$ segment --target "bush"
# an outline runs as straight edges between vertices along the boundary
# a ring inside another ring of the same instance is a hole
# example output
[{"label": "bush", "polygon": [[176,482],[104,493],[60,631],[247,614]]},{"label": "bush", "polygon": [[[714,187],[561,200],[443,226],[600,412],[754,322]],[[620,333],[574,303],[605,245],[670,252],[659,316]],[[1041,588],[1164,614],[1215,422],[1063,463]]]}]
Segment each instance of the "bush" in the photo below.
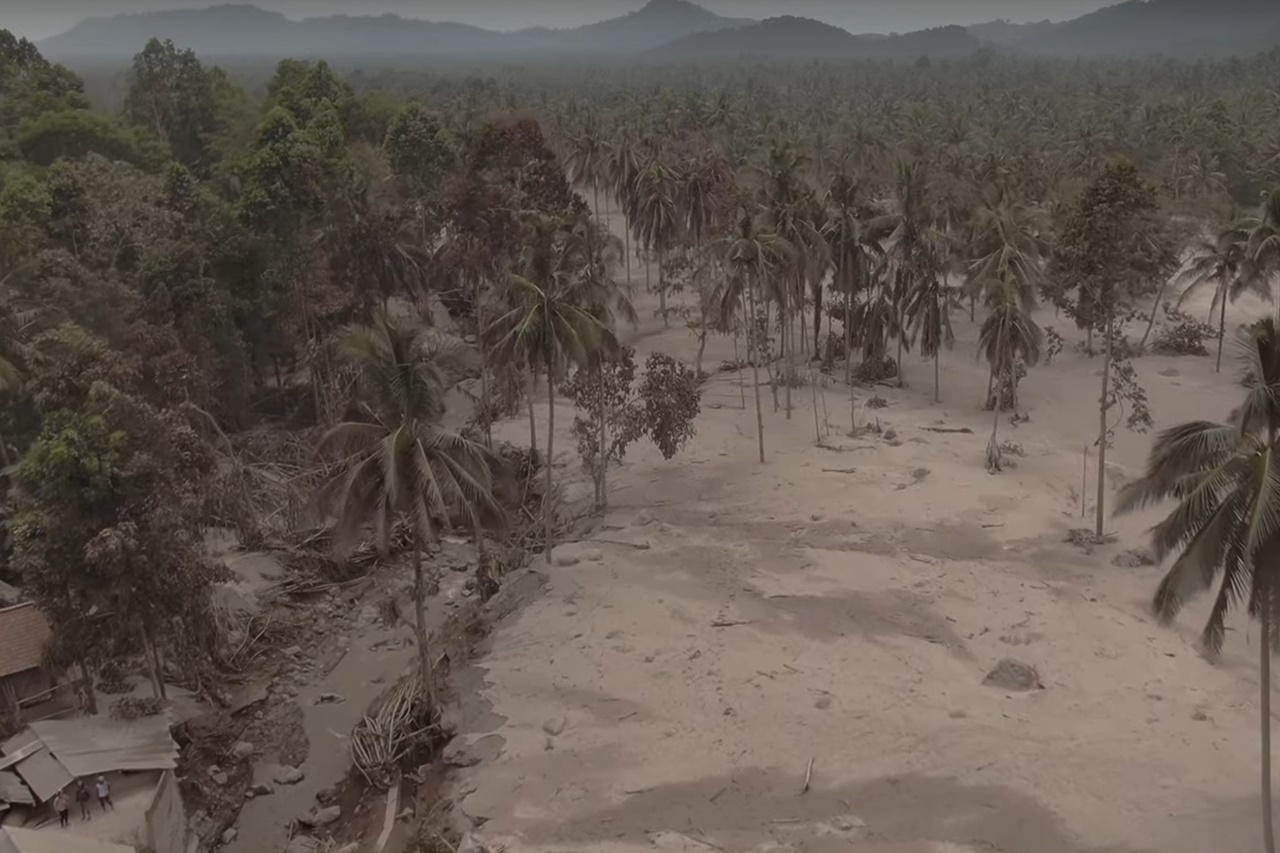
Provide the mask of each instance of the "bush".
[{"label": "bush", "polygon": [[153,697],[124,697],[113,702],[110,707],[110,716],[116,719],[127,721],[131,721],[158,715],[162,710],[162,705],[160,699]]},{"label": "bush", "polygon": [[1169,309],[1166,313],[1168,319],[1172,324],[1161,329],[1154,338],[1151,347],[1152,352],[1162,355],[1179,356],[1183,355],[1204,356],[1210,355],[1204,341],[1216,338],[1218,332],[1213,326],[1203,323],[1188,315],[1175,309]]},{"label": "bush", "polygon": [[853,378],[857,381],[867,383],[874,383],[898,376],[898,366],[896,360],[892,357],[886,356],[880,360],[870,360],[861,362],[852,370]]}]

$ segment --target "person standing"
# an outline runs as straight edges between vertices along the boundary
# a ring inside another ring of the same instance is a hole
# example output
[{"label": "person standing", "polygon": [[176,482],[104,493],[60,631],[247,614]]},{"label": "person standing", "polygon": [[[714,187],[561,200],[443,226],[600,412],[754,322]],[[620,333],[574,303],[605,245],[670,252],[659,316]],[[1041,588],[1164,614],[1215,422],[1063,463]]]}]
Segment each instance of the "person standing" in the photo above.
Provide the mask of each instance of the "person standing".
[{"label": "person standing", "polygon": [[75,794],[76,803],[78,804],[82,820],[86,821],[90,819],[91,815],[90,804],[90,795],[83,779],[77,780],[77,788]]},{"label": "person standing", "polygon": [[104,812],[109,809],[115,810],[111,799],[110,787],[103,775],[99,775],[95,784],[95,791],[101,807]]},{"label": "person standing", "polygon": [[66,828],[69,823],[69,802],[64,791],[59,790],[53,801],[54,807],[58,814],[61,828]]}]

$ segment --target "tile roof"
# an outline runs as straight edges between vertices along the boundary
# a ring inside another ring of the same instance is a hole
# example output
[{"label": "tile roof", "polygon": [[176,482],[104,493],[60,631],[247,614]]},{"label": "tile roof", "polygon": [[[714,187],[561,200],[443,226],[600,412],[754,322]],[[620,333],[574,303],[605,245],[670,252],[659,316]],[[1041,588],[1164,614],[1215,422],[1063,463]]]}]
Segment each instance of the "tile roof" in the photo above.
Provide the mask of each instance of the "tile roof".
[{"label": "tile roof", "polygon": [[0,678],[41,666],[44,643],[52,632],[43,614],[31,602],[13,607],[0,609]]}]

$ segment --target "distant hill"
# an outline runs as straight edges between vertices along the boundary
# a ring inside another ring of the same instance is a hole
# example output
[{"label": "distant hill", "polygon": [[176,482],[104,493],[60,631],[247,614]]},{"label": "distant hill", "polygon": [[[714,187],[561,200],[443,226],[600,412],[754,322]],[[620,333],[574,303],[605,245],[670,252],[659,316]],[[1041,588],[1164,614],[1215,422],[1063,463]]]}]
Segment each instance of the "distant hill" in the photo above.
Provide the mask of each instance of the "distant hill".
[{"label": "distant hill", "polygon": [[1103,57],[1163,54],[1177,56],[1234,55],[1249,54],[1276,46],[1280,38],[1280,0],[1130,0],[1063,23],[1040,35],[1020,41],[1011,47],[1017,52],[1054,57]]},{"label": "distant hill", "polygon": [[969,33],[983,43],[998,47],[1002,47],[1012,45],[1049,34],[1061,25],[1048,20],[1023,24],[1012,23],[1006,19],[999,19],[989,22],[967,26]]},{"label": "distant hill", "polygon": [[200,10],[156,12],[89,19],[38,44],[43,54],[57,61],[118,60],[132,58],[151,37],[166,38],[207,58],[273,60],[288,57],[357,61],[450,58],[517,60],[544,57],[642,57],[647,61],[695,61],[741,57],[798,59],[839,58],[911,59],[918,57],[965,57],[986,46],[1018,54],[1064,58],[1149,55],[1200,56],[1248,55],[1280,45],[1280,0],[1130,0],[1063,23],[1014,24],[1004,19],[966,27],[952,26],[897,35],[856,35],[816,20],[785,15],[760,22],[720,16],[688,0],[653,0],[628,15],[572,29],[531,28],[514,32],[497,32],[466,25],[387,16],[331,16],[296,21],[249,5],[223,5]]},{"label": "distant hill", "polygon": [[642,52],[697,33],[712,32],[757,23],[751,19],[726,18],[686,0],[651,0],[643,8],[627,15],[572,29],[560,30],[538,28],[511,33],[511,42],[515,47],[543,51],[559,48],[577,53],[589,52],[593,53]]},{"label": "distant hill", "polygon": [[770,18],[754,25],[692,35],[650,51],[643,56],[647,60],[674,61],[725,60],[739,58],[812,59],[913,59],[923,56],[944,58],[967,56],[978,50],[983,44],[962,27],[946,27],[893,36],[860,36],[815,20],[791,16]]},{"label": "distant hill", "polygon": [[466,25],[401,18],[390,14],[376,17],[334,16],[292,21],[282,15],[247,5],[225,5],[202,9],[135,14],[89,19],[38,44],[43,54],[56,59],[133,57],[151,37],[168,39],[205,57],[280,58],[284,56],[342,58],[491,55],[515,58],[550,54],[611,55],[643,51],[694,33],[753,23],[750,19],[724,18],[686,0],[652,0],[644,7],[628,15],[573,29],[533,28],[506,34]]}]

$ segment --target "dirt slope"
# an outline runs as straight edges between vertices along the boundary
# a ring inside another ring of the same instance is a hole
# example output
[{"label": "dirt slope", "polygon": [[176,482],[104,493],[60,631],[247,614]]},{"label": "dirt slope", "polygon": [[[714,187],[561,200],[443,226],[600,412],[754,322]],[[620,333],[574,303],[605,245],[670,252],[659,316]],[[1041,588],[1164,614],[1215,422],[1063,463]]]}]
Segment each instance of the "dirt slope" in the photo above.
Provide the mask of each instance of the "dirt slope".
[{"label": "dirt slope", "polygon": [[[987,373],[974,359],[976,329],[957,311],[959,343],[942,361],[943,405],[932,404],[932,366],[909,357],[906,390],[876,388],[889,407],[859,412],[897,435],[850,438],[844,387],[827,385],[822,448],[817,447],[810,391],[797,391],[790,422],[765,399],[768,464],[755,463],[754,411],[741,409],[736,374],[719,374],[708,383],[696,440],[672,463],[643,448],[613,475],[613,507],[598,537],[649,545],[648,549],[591,542],[563,547],[546,596],[499,627],[476,676],[485,713],[475,715],[467,736],[500,736],[501,753],[460,775],[461,808],[510,851],[779,850],[879,853],[1179,853],[1258,849],[1256,671],[1248,626],[1236,623],[1223,663],[1211,667],[1194,646],[1204,608],[1191,608],[1174,631],[1156,626],[1146,610],[1161,567],[1117,568],[1112,557],[1144,543],[1151,516],[1114,521],[1119,542],[1087,552],[1063,540],[1081,522],[1079,501],[1082,447],[1095,441],[1099,362],[1073,352],[1031,372],[1022,395],[1032,421],[1000,432],[1025,450],[1015,469],[992,477],[982,467],[991,415],[979,410]],[[1224,417],[1238,395],[1230,373],[1214,376],[1212,359],[1148,357],[1136,362],[1159,428],[1194,417]],[[644,300],[637,347],[692,358],[696,346],[685,328],[663,329]],[[1014,693],[982,685],[985,673],[1006,656],[1037,666],[1045,689]],[[1119,432],[1110,486],[1139,470],[1151,438]],[[556,417],[562,474],[577,477],[564,410]],[[730,341],[717,339],[708,350],[707,365],[732,357]],[[973,435],[926,431],[939,424],[973,428]],[[527,440],[527,423],[513,422],[504,437]],[[1076,335],[1049,313],[1041,321]],[[811,788],[799,794],[812,758]]]}]

